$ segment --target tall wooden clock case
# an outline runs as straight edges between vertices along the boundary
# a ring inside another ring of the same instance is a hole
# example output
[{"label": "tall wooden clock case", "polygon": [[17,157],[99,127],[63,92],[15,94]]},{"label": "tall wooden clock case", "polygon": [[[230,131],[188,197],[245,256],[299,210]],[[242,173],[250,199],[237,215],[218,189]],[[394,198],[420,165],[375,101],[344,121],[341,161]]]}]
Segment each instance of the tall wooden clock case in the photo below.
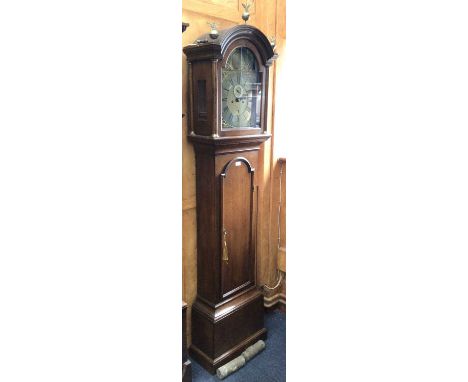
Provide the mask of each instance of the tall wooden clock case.
[{"label": "tall wooden clock case", "polygon": [[256,245],[258,188],[255,173],[259,160],[258,156],[260,145],[271,136],[267,133],[268,77],[269,67],[275,57],[271,44],[264,34],[256,28],[248,25],[240,25],[221,32],[217,35],[209,34],[199,37],[196,42],[183,48],[188,61],[189,117],[188,139],[194,144],[196,160],[197,242],[197,297],[192,307],[192,344],[190,348],[191,355],[212,374],[219,367],[237,356],[249,346],[259,340],[266,338],[263,313],[263,296],[256,282]]}]

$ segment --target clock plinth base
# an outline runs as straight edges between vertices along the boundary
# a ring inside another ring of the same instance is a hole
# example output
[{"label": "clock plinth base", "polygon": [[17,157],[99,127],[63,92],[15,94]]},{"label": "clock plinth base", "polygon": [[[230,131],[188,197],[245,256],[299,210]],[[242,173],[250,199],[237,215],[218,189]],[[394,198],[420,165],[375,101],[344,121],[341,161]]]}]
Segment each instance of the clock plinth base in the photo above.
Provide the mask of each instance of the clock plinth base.
[{"label": "clock plinth base", "polygon": [[263,296],[255,287],[228,301],[214,308],[198,298],[192,308],[192,344],[189,350],[192,357],[207,370],[212,374],[216,373],[216,369],[238,356],[248,347],[261,339],[266,339],[267,331],[264,327],[264,319]]}]

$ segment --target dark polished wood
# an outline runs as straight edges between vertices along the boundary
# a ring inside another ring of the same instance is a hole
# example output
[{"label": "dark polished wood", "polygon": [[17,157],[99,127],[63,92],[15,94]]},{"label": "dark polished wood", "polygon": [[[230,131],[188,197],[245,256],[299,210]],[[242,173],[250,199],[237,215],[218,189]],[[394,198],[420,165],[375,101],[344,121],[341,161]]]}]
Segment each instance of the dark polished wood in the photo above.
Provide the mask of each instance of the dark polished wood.
[{"label": "dark polished wood", "polygon": [[199,363],[212,374],[221,366],[238,356],[249,346],[261,339],[266,339],[267,332],[264,327],[263,304],[263,295],[255,286],[223,304],[213,307],[201,299],[197,299],[192,308],[192,344],[190,348],[190,355]]},{"label": "dark polished wood", "polygon": [[[255,172],[259,164],[259,146],[270,137],[266,130],[266,106],[268,102],[268,72],[274,53],[268,40],[261,31],[249,25],[240,25],[225,31],[220,31],[217,39],[213,40],[207,35],[199,37],[195,43],[183,48],[187,57],[189,90],[188,99],[188,139],[194,144],[196,163],[197,238],[197,297],[192,307],[192,344],[190,348],[190,355],[212,374],[219,367],[236,357],[250,345],[266,336],[264,321],[263,295],[256,282],[256,259],[257,205],[258,183]],[[259,128],[223,129],[221,121],[221,70],[230,52],[237,47],[248,47],[256,58],[262,78],[262,98]]]},{"label": "dark polished wood", "polygon": [[[254,213],[256,209],[256,180],[253,174],[258,162],[258,147],[248,145],[244,148],[223,146],[219,148],[205,145],[195,145],[197,185],[196,183],[197,196],[197,295],[214,306],[220,303],[228,297],[226,293],[242,285],[240,281],[251,282],[237,291],[240,292],[255,283],[254,271],[255,249],[253,234],[256,230]],[[229,261],[222,261],[223,228],[227,229],[227,240]],[[235,165],[228,170],[224,178],[222,175],[227,165],[233,161],[242,163],[239,167]],[[235,192],[240,188],[244,188],[242,195]],[[240,184],[232,183],[233,176]],[[230,284],[233,287],[229,290],[223,290],[223,286],[228,289]],[[243,274],[246,270],[248,274],[245,279]],[[239,220],[239,214],[245,221]],[[224,219],[227,226],[223,227]]]},{"label": "dark polished wood", "polygon": [[187,334],[186,330],[187,322],[186,315],[187,305],[184,301],[182,304],[182,382],[192,382],[192,376],[191,363],[188,358],[187,347]]}]

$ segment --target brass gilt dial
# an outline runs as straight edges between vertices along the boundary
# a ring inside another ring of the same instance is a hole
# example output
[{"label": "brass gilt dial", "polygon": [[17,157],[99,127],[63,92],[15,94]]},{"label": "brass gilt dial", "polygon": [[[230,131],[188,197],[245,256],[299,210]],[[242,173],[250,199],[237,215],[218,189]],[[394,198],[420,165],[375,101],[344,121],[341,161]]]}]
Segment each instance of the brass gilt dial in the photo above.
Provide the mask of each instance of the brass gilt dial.
[{"label": "brass gilt dial", "polygon": [[223,129],[243,128],[253,128],[260,127],[260,118],[262,89],[261,77],[256,58],[252,51],[245,47],[239,47],[232,51],[222,71],[222,125]]}]

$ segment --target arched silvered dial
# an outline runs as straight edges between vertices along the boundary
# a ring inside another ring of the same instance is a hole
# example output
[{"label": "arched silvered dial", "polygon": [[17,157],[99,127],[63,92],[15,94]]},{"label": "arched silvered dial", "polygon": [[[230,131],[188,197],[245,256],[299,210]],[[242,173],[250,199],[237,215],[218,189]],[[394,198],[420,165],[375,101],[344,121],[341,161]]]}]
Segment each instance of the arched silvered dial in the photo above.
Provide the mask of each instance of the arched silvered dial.
[{"label": "arched silvered dial", "polygon": [[223,129],[241,128],[251,128],[260,127],[261,95],[261,77],[255,56],[251,50],[245,47],[239,47],[232,51],[222,71],[222,125]]}]

